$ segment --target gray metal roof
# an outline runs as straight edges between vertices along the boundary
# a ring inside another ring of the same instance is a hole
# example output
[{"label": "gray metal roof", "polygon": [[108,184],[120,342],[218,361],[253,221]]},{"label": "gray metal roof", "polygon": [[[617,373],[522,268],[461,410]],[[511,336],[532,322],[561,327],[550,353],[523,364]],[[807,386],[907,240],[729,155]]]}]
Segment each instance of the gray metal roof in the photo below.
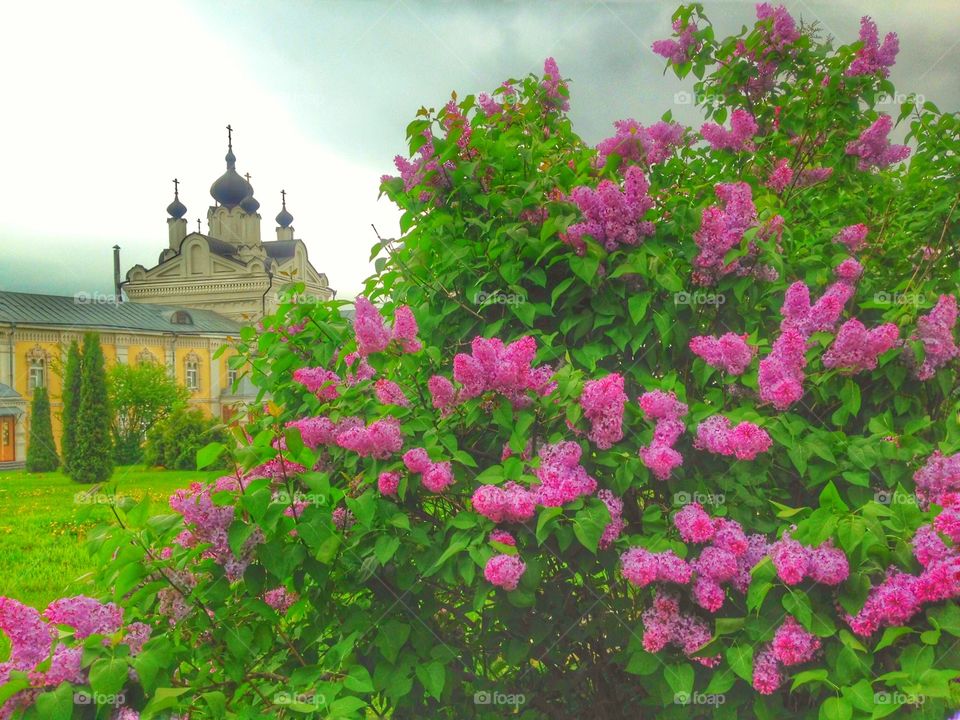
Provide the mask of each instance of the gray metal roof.
[{"label": "gray metal roof", "polygon": [[8,385],[0,383],[0,400],[9,399],[23,399],[22,397],[15,389]]},{"label": "gray metal roof", "polygon": [[[103,296],[79,293],[72,297],[0,291],[0,323],[114,330],[140,330],[181,334],[238,334],[241,326],[238,322],[212,311],[174,306],[129,302],[116,303]],[[174,313],[179,311],[187,312],[192,320],[192,324],[171,323]]]}]

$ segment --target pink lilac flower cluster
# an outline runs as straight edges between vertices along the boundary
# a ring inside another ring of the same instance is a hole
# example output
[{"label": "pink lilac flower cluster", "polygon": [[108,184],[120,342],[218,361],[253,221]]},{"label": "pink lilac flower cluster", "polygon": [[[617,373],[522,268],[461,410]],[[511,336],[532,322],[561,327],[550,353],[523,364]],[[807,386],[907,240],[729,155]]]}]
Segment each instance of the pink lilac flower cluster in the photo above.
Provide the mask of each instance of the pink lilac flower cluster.
[{"label": "pink lilac flower cluster", "polygon": [[754,423],[746,421],[732,427],[729,419],[720,415],[713,415],[698,425],[694,444],[695,448],[726,456],[734,456],[740,460],[754,460],[757,455],[770,449],[772,441],[768,433]]},{"label": "pink lilac flower cluster", "polygon": [[358,296],[355,301],[356,315],[354,321],[354,329],[357,342],[357,352],[364,357],[384,350],[395,340],[403,352],[417,352],[423,347],[417,338],[418,326],[410,308],[406,306],[398,306],[395,311],[392,331],[387,329],[383,318],[378,309],[364,296]]},{"label": "pink lilac flower cluster", "polygon": [[861,26],[859,36],[862,46],[856,53],[856,57],[845,72],[846,76],[873,75],[879,73],[884,77],[889,77],[889,68],[893,66],[899,50],[899,42],[897,34],[892,32],[887,33],[882,44],[879,43],[877,26],[867,15],[861,18]]},{"label": "pink lilac flower cluster", "polygon": [[349,418],[337,423],[324,416],[304,418],[286,423],[286,428],[295,428],[300,432],[301,438],[305,446],[315,450],[322,445],[331,445],[335,444],[337,433],[350,427],[360,424],[359,418]]},{"label": "pink lilac flower cluster", "polygon": [[629,582],[637,587],[642,588],[653,583],[670,583],[685,585],[690,582],[692,575],[692,568],[688,563],[670,550],[658,553],[653,553],[642,547],[633,547],[624,552],[621,556],[621,570],[623,575]]},{"label": "pink lilac flower cluster", "polygon": [[539,482],[533,489],[535,502],[540,505],[551,507],[560,507],[582,496],[595,494],[597,483],[580,464],[582,449],[577,443],[566,441],[557,443],[543,446],[539,452],[540,463],[535,473]]},{"label": "pink lilac flower cluster", "polygon": [[759,653],[754,665],[753,687],[762,694],[772,694],[782,683],[782,667],[797,665],[812,660],[821,647],[821,641],[802,627],[792,616],[787,616],[786,621],[777,629],[772,642]]},{"label": "pink lilac flower cluster", "polygon": [[403,454],[403,461],[408,470],[412,473],[422,475],[421,482],[426,489],[434,493],[441,493],[454,482],[454,478],[450,461],[436,462],[432,461],[424,448],[414,448]]},{"label": "pink lilac flower cluster", "polygon": [[780,327],[782,331],[796,330],[806,339],[814,332],[830,332],[834,331],[846,304],[854,294],[854,287],[848,282],[836,282],[831,284],[820,298],[811,305],[810,289],[803,281],[797,281],[788,287],[781,310],[782,320]]},{"label": "pink lilac flower cluster", "polygon": [[497,338],[476,337],[472,342],[472,354],[459,353],[453,358],[454,380],[462,385],[459,395],[460,400],[467,400],[488,392],[495,392],[507,397],[514,407],[522,407],[530,404],[529,391],[542,396],[551,393],[556,386],[551,380],[553,369],[547,365],[535,367],[531,365],[536,353],[536,341],[528,335],[506,346]]},{"label": "pink lilac flower cluster", "polygon": [[[56,626],[66,626],[73,629],[72,635],[75,640],[82,640],[93,635],[113,635],[123,629],[123,639],[118,641],[129,646],[131,656],[139,655],[149,637],[152,628],[143,623],[132,623],[123,628],[123,611],[112,603],[103,604],[93,598],[78,596],[55,600],[42,613],[11,598],[0,597],[0,630],[9,638],[10,650],[7,659],[0,663],[0,685],[7,683],[12,672],[27,673],[28,687],[13,694],[0,704],[0,720],[8,720],[16,711],[28,708],[42,691],[54,689],[64,682],[80,685],[87,683],[87,671],[83,666],[84,648],[80,646],[72,647],[62,643]],[[37,666],[49,659],[49,667],[38,671]]]},{"label": "pink lilac flower cluster", "polygon": [[847,258],[838,265],[834,270],[834,274],[837,280],[849,285],[854,285],[862,275],[864,270],[863,265],[853,258]]},{"label": "pink lilac flower cluster", "polygon": [[728,264],[724,260],[725,255],[742,241],[745,231],[756,223],[757,216],[750,185],[743,182],[736,183],[720,183],[715,186],[715,192],[722,205],[711,205],[703,211],[700,228],[695,232],[694,239],[700,251],[694,262],[697,272],[697,276],[702,284],[712,284],[716,279],[737,269],[739,264],[735,261]]},{"label": "pink lilac flower cluster", "polygon": [[464,115],[456,101],[451,99],[445,106],[441,123],[449,138],[452,132],[459,132],[456,143],[462,154],[468,154],[469,145],[472,134],[472,128],[469,119]]},{"label": "pink lilac flower cluster", "polygon": [[228,530],[234,518],[235,508],[232,504],[214,504],[213,495],[222,492],[234,492],[240,488],[235,477],[224,477],[209,485],[194,482],[186,489],[178,489],[169,499],[170,507],[182,515],[187,528],[174,540],[175,544],[188,548],[203,545],[207,546],[202,554],[202,558],[211,558],[225,569],[228,579],[235,580],[241,577],[249,562],[258,537],[252,534],[240,557],[235,556],[228,543]]},{"label": "pink lilac flower cluster", "polygon": [[694,654],[710,641],[713,636],[711,628],[704,620],[693,615],[681,612],[678,599],[674,596],[657,590],[651,607],[644,611],[641,617],[644,628],[643,647],[647,652],[656,653],[671,645],[678,647],[690,658],[708,667],[713,667],[720,663],[720,655],[709,657],[694,657]]},{"label": "pink lilac flower cluster", "polygon": [[927,380],[933,377],[937,370],[955,358],[960,357],[960,348],[954,339],[954,328],[957,322],[958,312],[957,298],[952,295],[941,295],[936,306],[927,314],[917,320],[917,330],[911,339],[918,340],[923,344],[924,358],[919,365],[914,361],[916,377],[921,380]]},{"label": "pink lilac flower cluster", "polygon": [[500,554],[493,556],[488,560],[484,569],[484,576],[488,582],[509,591],[515,590],[526,569],[525,563],[519,558],[513,555]]},{"label": "pink lilac flower cluster", "polygon": [[701,607],[711,612],[718,612],[727,597],[723,586],[732,583],[737,590],[744,592],[749,585],[750,570],[764,557],[766,544],[747,537],[740,523],[726,518],[711,518],[697,502],[684,507],[674,515],[674,525],[687,542],[710,543],[690,565],[697,574],[692,588],[694,601]]},{"label": "pink lilac flower cluster", "polygon": [[399,422],[396,418],[388,417],[374,422],[365,426],[362,422],[348,427],[342,430],[338,429],[335,441],[338,446],[357,453],[360,457],[371,457],[379,459],[385,459],[402,449],[403,439]]},{"label": "pink lilac flower cluster", "polygon": [[843,324],[829,349],[823,355],[823,366],[829,368],[841,368],[848,372],[853,373],[876,369],[879,355],[893,348],[898,343],[899,331],[895,324],[887,323],[868,330],[859,320],[851,319]]},{"label": "pink lilac flower cluster", "polygon": [[803,396],[804,369],[806,365],[806,338],[795,329],[782,332],[773,345],[770,354],[759,363],[758,382],[761,400],[773,404],[776,409],[784,410]]},{"label": "pink lilac flower cluster", "polygon": [[846,246],[850,252],[858,252],[867,246],[866,239],[870,229],[864,224],[860,223],[844,227],[834,237],[832,241]]},{"label": "pink lilac flower cluster", "polygon": [[546,104],[562,111],[569,111],[569,102],[566,94],[567,90],[567,85],[563,80],[560,74],[556,61],[552,57],[548,57],[544,63],[544,77],[541,83],[541,88],[545,91]]},{"label": "pink lilac flower cluster", "polygon": [[428,389],[430,393],[433,407],[441,411],[441,415],[445,415],[449,414],[456,399],[456,391],[450,380],[443,376],[435,375],[428,380]]},{"label": "pink lilac flower cluster", "polygon": [[588,186],[578,186],[571,191],[570,198],[584,216],[583,220],[569,226],[563,236],[563,240],[580,252],[585,248],[584,236],[588,235],[601,244],[610,253],[621,246],[635,246],[645,237],[652,235],[655,230],[654,222],[642,219],[654,205],[654,200],[648,193],[650,186],[641,168],[632,164],[625,172],[623,190],[611,180],[602,180],[595,189]]},{"label": "pink lilac flower cluster", "polygon": [[516,546],[516,539],[512,534],[504,530],[498,529],[491,532],[488,537],[489,541],[498,543],[514,547]]},{"label": "pink lilac flower cluster", "polygon": [[[422,132],[425,141],[418,150],[418,157],[411,161],[399,155],[394,158],[394,163],[402,178],[404,191],[409,192],[417,187],[425,186],[419,195],[420,202],[428,202],[437,190],[447,187],[450,183],[447,174],[455,168],[455,162],[449,160],[441,164],[436,155],[432,131],[428,128]],[[394,178],[388,175],[381,176],[381,182],[388,182]]]},{"label": "pink lilac flower cluster", "polygon": [[652,45],[653,52],[667,59],[671,64],[682,64],[690,60],[699,48],[699,44],[695,42],[694,34],[698,28],[694,21],[684,22],[678,18],[672,24],[676,39],[657,40]]},{"label": "pink lilac flower cluster", "polygon": [[480,514],[496,523],[505,522],[509,523],[518,522],[523,522],[532,518],[535,514],[536,502],[534,495],[530,490],[512,481],[507,483],[502,487],[494,485],[482,485],[475,490],[471,499],[474,510]]},{"label": "pink lilac flower cluster", "polygon": [[375,395],[379,403],[386,405],[393,405],[403,407],[410,407],[410,402],[398,384],[390,380],[384,379],[380,379],[374,383]]},{"label": "pink lilac flower cluster", "polygon": [[398,490],[401,478],[399,473],[390,471],[380,472],[378,479],[378,491],[385,496],[395,496]]},{"label": "pink lilac flower cluster", "polygon": [[788,187],[792,181],[794,176],[793,170],[789,164],[789,160],[781,157],[775,165],[767,180],[767,186],[779,194]]},{"label": "pink lilac flower cluster", "polygon": [[727,130],[717,123],[704,123],[699,132],[714,150],[751,151],[756,148],[752,139],[758,132],[758,125],[752,114],[742,109],[735,109],[731,115],[730,121],[731,129]]},{"label": "pink lilac flower cluster", "polygon": [[756,15],[760,24],[770,21],[769,28],[765,30],[766,51],[773,50],[782,54],[791,45],[799,39],[800,34],[796,27],[795,21],[783,5],[774,7],[767,3],[759,3],[756,7]]},{"label": "pink lilac flower cluster", "polygon": [[907,158],[910,154],[910,149],[907,145],[891,144],[887,137],[892,127],[893,122],[891,116],[881,113],[878,118],[866,129],[862,132],[858,139],[847,144],[846,149],[846,154],[858,157],[858,170],[867,170],[873,167],[883,168]]},{"label": "pink lilac flower cluster", "polygon": [[489,117],[499,114],[503,110],[503,106],[489,95],[486,93],[480,93],[477,97],[477,103],[483,113]]},{"label": "pink lilac flower cluster", "polygon": [[282,615],[286,613],[287,611],[299,598],[297,593],[289,591],[284,587],[280,586],[264,593],[263,598],[265,603]]},{"label": "pink lilac flower cluster", "polygon": [[960,492],[960,452],[950,456],[944,456],[938,449],[930,455],[922,468],[916,471],[913,477],[915,485],[915,492],[921,507],[926,510],[931,503],[941,504],[941,498],[949,493]]},{"label": "pink lilac flower cluster", "polygon": [[828,540],[815,548],[807,547],[790,537],[789,531],[785,531],[780,539],[771,545],[769,554],[780,579],[787,585],[797,585],[805,579],[809,579],[817,583],[833,586],[838,585],[846,580],[849,575],[849,563],[843,550],[833,547],[832,541]]},{"label": "pink lilac flower cluster", "polygon": [[650,445],[642,446],[638,452],[642,462],[654,475],[657,479],[664,480],[668,479],[674,469],[683,464],[683,457],[673,447],[686,428],[681,419],[688,411],[687,405],[679,401],[674,393],[656,390],[645,393],[637,399],[641,408],[647,418],[656,422],[653,439]]},{"label": "pink lilac flower cluster", "polygon": [[601,449],[608,449],[623,438],[622,422],[627,396],[624,390],[624,380],[621,375],[614,373],[600,379],[587,381],[584,385],[580,400],[585,416],[592,424],[587,437]]},{"label": "pink lilac flower cluster", "polygon": [[334,509],[332,516],[332,521],[335,527],[341,531],[346,531],[355,523],[356,519],[352,512],[346,508],[341,506]]},{"label": "pink lilac flower cluster", "polygon": [[334,372],[321,367],[312,368],[306,367],[295,370],[293,374],[293,380],[303,386],[322,400],[335,400],[339,395],[337,387],[341,381],[340,377]]},{"label": "pink lilac flower cluster", "polygon": [[795,185],[800,188],[809,187],[825,181],[831,177],[833,173],[833,168],[827,167],[803,168],[799,173]]},{"label": "pink lilac flower cluster", "polygon": [[605,505],[611,517],[611,521],[605,527],[598,544],[599,549],[606,549],[620,536],[626,524],[622,517],[623,511],[623,501],[615,496],[610,490],[604,489],[598,491],[597,496]]},{"label": "pink lilac flower cluster", "polygon": [[689,348],[696,355],[700,357],[710,366],[722,370],[731,375],[741,375],[751,363],[756,350],[746,343],[747,335],[738,335],[731,332],[723,335],[718,338],[713,336],[694,336],[689,343]]},{"label": "pink lilac flower cluster", "polygon": [[345,381],[348,386],[354,386],[362,382],[372,379],[377,375],[377,371],[369,364],[367,357],[362,355],[358,352],[352,352],[344,356],[344,362],[347,367],[347,371],[345,375]]},{"label": "pink lilac flower cluster", "polygon": [[672,122],[660,121],[647,128],[633,119],[615,121],[616,134],[601,141],[597,147],[598,154],[597,163],[599,167],[604,167],[610,154],[618,156],[624,164],[636,164],[647,167],[663,162],[671,156],[675,149],[683,146],[685,129],[682,125]]}]

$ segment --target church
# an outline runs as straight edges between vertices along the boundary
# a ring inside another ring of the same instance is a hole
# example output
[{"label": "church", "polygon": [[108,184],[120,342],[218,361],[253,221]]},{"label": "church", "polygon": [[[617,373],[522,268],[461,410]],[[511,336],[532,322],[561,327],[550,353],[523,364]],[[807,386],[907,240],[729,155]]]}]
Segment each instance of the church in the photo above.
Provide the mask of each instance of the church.
[{"label": "church", "polygon": [[92,295],[81,292],[68,296],[0,291],[0,467],[23,467],[29,436],[31,400],[35,386],[46,387],[50,396],[54,436],[59,445],[62,405],[62,370],[70,343],[90,331],[98,332],[108,367],[117,363],[163,363],[171,377],[190,391],[190,402],[209,416],[226,420],[256,398],[255,388],[228,360],[235,352],[229,350],[215,358],[218,348],[231,343],[243,326],[253,324],[276,309],[288,284],[301,281],[306,287],[301,296],[322,301],[334,297],[326,277],[312,266],[304,242],[294,237],[293,216],[286,206],[286,195],[283,191],[275,240],[262,240],[260,208],[249,179],[238,174],[232,144],[232,130],[229,126],[226,171],[209,188],[213,201],[207,212],[208,232],[187,232],[186,208],[180,200],[178,182],[174,180],[174,199],[167,209],[168,242],[154,267],[133,266],[121,281],[119,248],[114,248],[114,296]]},{"label": "church", "polygon": [[228,126],[228,147],[225,172],[209,189],[214,202],[207,212],[208,233],[188,232],[185,206],[179,199],[178,181],[174,179],[174,200],[168,207],[168,247],[161,252],[157,264],[149,269],[137,264],[128,271],[121,289],[132,303],[158,303],[210,310],[240,322],[251,322],[275,310],[284,286],[292,282],[304,282],[306,297],[317,300],[331,299],[334,295],[324,274],[318,272],[310,262],[305,244],[294,236],[293,217],[286,206],[286,192],[282,191],[282,207],[276,218],[276,239],[264,241],[261,235],[261,216],[248,173],[245,178],[237,172],[232,143],[232,128]]}]

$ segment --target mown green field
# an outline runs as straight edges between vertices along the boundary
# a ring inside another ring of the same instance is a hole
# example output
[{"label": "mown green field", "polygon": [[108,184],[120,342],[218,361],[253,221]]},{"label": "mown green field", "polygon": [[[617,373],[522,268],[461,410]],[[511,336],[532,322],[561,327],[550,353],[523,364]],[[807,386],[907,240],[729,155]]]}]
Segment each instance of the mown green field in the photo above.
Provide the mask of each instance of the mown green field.
[{"label": "mown green field", "polygon": [[[85,538],[90,529],[113,518],[106,502],[109,493],[141,499],[147,492],[161,513],[171,492],[196,480],[205,480],[218,476],[217,472],[165,471],[132,466],[117,468],[111,480],[89,497],[90,486],[76,484],[60,473],[31,474],[24,471],[0,471],[0,595],[13,598],[42,610],[52,600],[63,595],[84,594],[98,595],[98,590],[93,583],[93,563],[87,552]],[[78,516],[84,507],[92,508],[88,518],[81,521]]]}]

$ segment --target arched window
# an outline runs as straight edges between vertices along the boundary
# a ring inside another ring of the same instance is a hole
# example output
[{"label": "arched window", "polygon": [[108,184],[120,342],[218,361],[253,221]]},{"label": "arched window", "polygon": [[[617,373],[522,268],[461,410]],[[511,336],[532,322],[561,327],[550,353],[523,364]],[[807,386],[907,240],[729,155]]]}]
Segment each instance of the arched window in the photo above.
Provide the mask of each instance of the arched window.
[{"label": "arched window", "polygon": [[47,372],[49,364],[49,354],[38,345],[37,345],[27,353],[28,389],[31,393],[35,387],[46,387],[47,383]]},{"label": "arched window", "polygon": [[182,310],[178,310],[173,313],[171,317],[171,323],[179,325],[192,325],[193,323],[191,315],[187,312]]},{"label": "arched window", "polygon": [[200,359],[194,352],[190,352],[185,357],[185,383],[187,388],[192,391],[196,391],[200,389]]}]

